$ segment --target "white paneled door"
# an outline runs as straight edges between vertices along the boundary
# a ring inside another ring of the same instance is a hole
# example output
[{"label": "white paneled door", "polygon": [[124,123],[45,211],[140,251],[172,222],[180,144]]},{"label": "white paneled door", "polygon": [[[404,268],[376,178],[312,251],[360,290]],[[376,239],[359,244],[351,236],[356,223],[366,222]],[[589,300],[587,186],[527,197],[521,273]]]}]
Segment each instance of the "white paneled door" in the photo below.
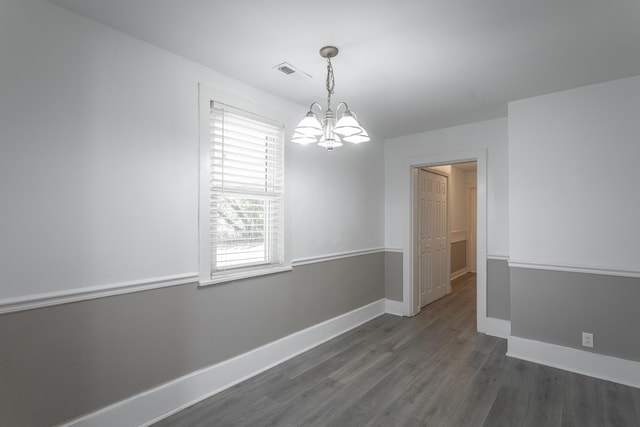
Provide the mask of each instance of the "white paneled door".
[{"label": "white paneled door", "polygon": [[420,306],[422,307],[446,295],[448,291],[448,274],[447,270],[448,262],[447,234],[448,230],[447,223],[447,177],[421,169],[419,173],[418,242],[418,267],[420,298]]}]

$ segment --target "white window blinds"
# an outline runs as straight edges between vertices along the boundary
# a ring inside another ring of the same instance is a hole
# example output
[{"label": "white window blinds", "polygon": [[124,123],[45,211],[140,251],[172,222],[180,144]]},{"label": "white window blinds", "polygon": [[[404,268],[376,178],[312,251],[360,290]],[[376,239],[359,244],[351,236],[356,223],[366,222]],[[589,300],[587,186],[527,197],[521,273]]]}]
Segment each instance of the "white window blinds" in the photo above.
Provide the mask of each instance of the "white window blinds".
[{"label": "white window blinds", "polygon": [[212,101],[210,119],[210,174],[211,213],[210,233],[212,278],[241,271],[282,266],[284,258],[283,237],[283,159],[284,149],[283,126],[269,119]]}]

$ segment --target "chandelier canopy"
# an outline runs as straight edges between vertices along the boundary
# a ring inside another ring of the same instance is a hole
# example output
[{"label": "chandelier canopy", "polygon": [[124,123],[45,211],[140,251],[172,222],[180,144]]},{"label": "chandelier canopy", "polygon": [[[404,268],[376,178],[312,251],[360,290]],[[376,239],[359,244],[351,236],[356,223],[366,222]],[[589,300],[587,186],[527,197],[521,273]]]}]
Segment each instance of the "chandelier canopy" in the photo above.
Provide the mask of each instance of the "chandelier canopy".
[{"label": "chandelier canopy", "polygon": [[[326,46],[320,49],[320,55],[327,59],[327,69],[326,88],[328,93],[327,98],[327,109],[323,112],[322,107],[316,102],[312,103],[309,110],[294,131],[292,142],[304,145],[316,143],[330,151],[343,145],[343,141],[357,144],[370,141],[369,136],[358,120],[356,114],[350,110],[345,102],[338,103],[335,114],[331,107],[331,97],[334,93],[335,81],[331,59],[338,54],[338,48],[331,46]],[[314,110],[314,106],[322,117],[322,123]],[[338,114],[342,108],[342,113]]]}]

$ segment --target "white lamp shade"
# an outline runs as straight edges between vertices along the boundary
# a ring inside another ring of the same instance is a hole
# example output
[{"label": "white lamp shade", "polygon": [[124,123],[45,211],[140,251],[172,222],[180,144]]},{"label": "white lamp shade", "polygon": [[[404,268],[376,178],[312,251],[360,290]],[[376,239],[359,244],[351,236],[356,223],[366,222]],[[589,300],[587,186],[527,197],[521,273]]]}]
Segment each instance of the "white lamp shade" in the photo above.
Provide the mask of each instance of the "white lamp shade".
[{"label": "white lamp shade", "polygon": [[305,135],[298,133],[294,133],[293,138],[292,136],[291,142],[303,145],[307,145],[312,143],[316,143],[318,140],[318,138],[314,136],[309,135]]},{"label": "white lamp shade", "polygon": [[370,138],[366,131],[362,128],[362,133],[353,135],[346,137],[343,138],[344,141],[356,144],[362,143],[371,141],[370,140]]},{"label": "white lamp shade", "polygon": [[319,146],[329,149],[340,147],[344,146],[337,135],[334,135],[334,137],[333,141],[329,140],[328,140],[323,136],[318,143]]},{"label": "white lamp shade", "polygon": [[323,134],[322,126],[316,114],[311,111],[310,110],[300,122],[293,133],[308,136],[319,136]]},{"label": "white lamp shade", "polygon": [[360,125],[356,119],[351,111],[347,110],[338,121],[333,129],[334,133],[342,137],[346,137],[364,132],[364,129]]}]

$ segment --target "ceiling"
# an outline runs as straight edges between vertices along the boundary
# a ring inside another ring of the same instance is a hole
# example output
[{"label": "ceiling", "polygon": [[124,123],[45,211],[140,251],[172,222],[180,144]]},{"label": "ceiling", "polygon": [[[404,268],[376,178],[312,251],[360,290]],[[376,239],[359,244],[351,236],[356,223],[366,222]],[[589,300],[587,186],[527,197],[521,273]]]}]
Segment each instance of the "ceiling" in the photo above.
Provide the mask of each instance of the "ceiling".
[{"label": "ceiling", "polygon": [[477,162],[465,162],[467,163],[462,163],[452,164],[452,167],[459,169],[466,172],[475,171],[477,170]]},{"label": "ceiling", "polygon": [[[341,50],[333,62],[335,73],[335,101],[347,101],[370,133],[386,138],[505,116],[508,102],[556,91],[640,74],[640,0],[409,0],[379,1],[237,0],[232,1],[198,0],[49,0],[54,3],[301,105],[301,118],[306,107],[315,100],[326,106],[325,76],[327,62],[317,53],[320,47],[333,44]],[[303,82],[287,76],[271,67],[286,61],[314,77]]]}]

